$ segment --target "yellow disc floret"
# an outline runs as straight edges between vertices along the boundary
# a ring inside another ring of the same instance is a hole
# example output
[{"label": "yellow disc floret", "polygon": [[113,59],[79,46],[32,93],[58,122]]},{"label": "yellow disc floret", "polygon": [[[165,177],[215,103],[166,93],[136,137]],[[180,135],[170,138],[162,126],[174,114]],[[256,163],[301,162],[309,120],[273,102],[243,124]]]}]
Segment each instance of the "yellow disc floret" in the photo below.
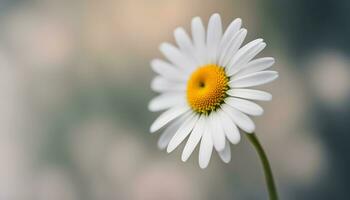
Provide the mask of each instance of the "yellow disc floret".
[{"label": "yellow disc floret", "polygon": [[224,68],[214,64],[210,64],[201,67],[194,71],[187,83],[187,100],[192,109],[197,112],[206,114],[217,109],[223,102],[226,96],[226,92],[229,88],[228,83],[229,80],[225,73]]}]

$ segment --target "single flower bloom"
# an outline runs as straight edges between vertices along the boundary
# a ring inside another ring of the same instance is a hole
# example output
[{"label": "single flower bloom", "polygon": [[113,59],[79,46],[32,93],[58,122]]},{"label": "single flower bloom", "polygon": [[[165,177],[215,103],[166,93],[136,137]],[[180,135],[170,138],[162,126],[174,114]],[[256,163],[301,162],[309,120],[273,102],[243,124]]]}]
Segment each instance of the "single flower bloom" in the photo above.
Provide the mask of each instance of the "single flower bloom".
[{"label": "single flower bloom", "polygon": [[247,88],[268,83],[276,79],[279,73],[266,70],[274,64],[274,58],[270,57],[255,58],[266,46],[262,39],[253,40],[242,47],[241,46],[247,34],[247,30],[241,27],[241,19],[234,19],[223,34],[221,19],[219,14],[213,14],[209,20],[207,32],[200,17],[193,18],[191,23],[192,39],[181,26],[174,31],[174,36],[178,47],[168,43],[160,44],[160,50],[168,61],[154,59],[151,63],[152,69],[158,74],[151,83],[151,89],[161,94],[150,101],[149,106],[150,111],[165,111],[154,121],[149,130],[153,133],[163,128],[164,130],[158,141],[159,148],[163,149],[167,148],[167,153],[171,152],[188,137],[187,141],[182,154],[182,160],[186,161],[200,142],[199,157],[199,164],[201,168],[207,168],[214,148],[225,163],[229,162],[231,158],[230,143],[237,144],[241,140],[240,129],[248,133],[253,133],[255,129],[255,124],[249,116],[258,116],[263,114],[263,108],[252,101],[268,101],[272,99],[272,95],[266,92]]}]

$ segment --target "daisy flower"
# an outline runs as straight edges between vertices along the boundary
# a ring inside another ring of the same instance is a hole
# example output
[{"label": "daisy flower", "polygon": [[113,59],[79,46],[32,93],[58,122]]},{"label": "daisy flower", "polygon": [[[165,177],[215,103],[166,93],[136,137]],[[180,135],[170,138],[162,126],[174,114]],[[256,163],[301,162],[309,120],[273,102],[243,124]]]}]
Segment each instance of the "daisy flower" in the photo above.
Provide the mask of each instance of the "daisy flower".
[{"label": "daisy flower", "polygon": [[192,19],[191,27],[192,39],[182,27],[175,28],[174,35],[177,46],[167,43],[161,43],[160,50],[167,60],[155,59],[151,62],[151,67],[157,74],[151,84],[151,89],[160,94],[149,102],[149,110],[154,111],[164,111],[154,122],[149,129],[151,133],[164,129],[158,141],[159,148],[166,149],[170,153],[181,143],[188,138],[182,153],[182,160],[186,161],[199,143],[199,167],[207,168],[214,148],[225,163],[229,162],[231,158],[230,143],[237,144],[241,140],[240,131],[252,134],[255,130],[255,125],[250,116],[259,116],[263,114],[263,108],[252,101],[268,101],[272,99],[272,95],[263,91],[248,88],[268,83],[276,79],[279,74],[275,71],[266,70],[274,64],[274,58],[270,57],[254,58],[267,46],[263,39],[257,39],[241,46],[247,34],[247,30],[241,27],[242,19],[236,19],[231,22],[225,31],[223,31],[221,19],[219,14],[214,14],[209,18],[207,32],[200,17],[196,17]]}]

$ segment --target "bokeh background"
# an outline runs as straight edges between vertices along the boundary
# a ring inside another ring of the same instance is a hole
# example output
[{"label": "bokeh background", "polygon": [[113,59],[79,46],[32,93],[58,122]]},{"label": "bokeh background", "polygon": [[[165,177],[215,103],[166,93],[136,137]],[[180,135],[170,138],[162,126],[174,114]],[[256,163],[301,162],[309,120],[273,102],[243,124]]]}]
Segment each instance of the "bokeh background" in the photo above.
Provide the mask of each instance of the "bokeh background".
[{"label": "bokeh background", "polygon": [[206,0],[33,0],[0,0],[0,200],[154,200],[267,199],[263,176],[259,162],[254,151],[245,139],[238,145],[232,147],[232,160],[230,164],[223,164],[215,153],[207,170],[201,170],[197,163],[197,151],[186,164],[180,160],[182,146],[169,155],[157,149],[157,135],[148,134],[149,126],[158,115],[147,110],[148,101],[156,94],[149,89],[150,81],[154,75],[149,66],[149,61],[155,57],[161,57],[157,46],[164,41],[173,42],[173,30],[180,25],[189,30],[191,17],[200,16],[206,21],[212,13],[217,12],[221,14],[225,26],[236,17],[241,17],[249,33],[246,41],[261,37],[269,44],[261,56],[274,56],[277,61],[274,67],[280,74],[279,80],[262,88],[274,94],[273,100],[262,104],[265,109],[264,116],[256,118],[257,133],[266,149],[272,164],[281,198],[286,200],[335,199],[349,199],[350,135],[349,129],[350,115],[349,105],[350,101],[350,1],[344,0],[226,0],[220,1]]}]

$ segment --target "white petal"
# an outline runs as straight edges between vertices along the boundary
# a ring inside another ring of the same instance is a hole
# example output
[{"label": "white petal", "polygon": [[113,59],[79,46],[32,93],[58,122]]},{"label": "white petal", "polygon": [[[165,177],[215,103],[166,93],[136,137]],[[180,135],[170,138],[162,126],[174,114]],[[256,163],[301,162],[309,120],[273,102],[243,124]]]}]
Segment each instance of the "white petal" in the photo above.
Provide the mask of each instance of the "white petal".
[{"label": "white petal", "polygon": [[254,100],[266,101],[270,101],[272,99],[272,95],[269,93],[263,91],[250,89],[231,89],[227,91],[227,94],[231,96],[237,97]]},{"label": "white petal", "polygon": [[229,97],[225,99],[225,103],[226,103],[231,106],[244,113],[254,116],[259,116],[263,114],[263,108],[257,104],[247,100],[238,98]]},{"label": "white petal", "polygon": [[163,110],[180,104],[184,104],[186,102],[185,97],[185,93],[164,93],[156,97],[151,100],[148,106],[149,110],[154,112],[157,111]]},{"label": "white petal", "polygon": [[167,148],[167,152],[169,153],[173,151],[191,132],[199,117],[197,114],[193,114],[183,123],[177,131],[174,136],[171,140]]},{"label": "white petal", "polygon": [[220,42],[219,48],[218,53],[219,51],[219,55],[221,55],[223,49],[225,49],[228,45],[230,41],[233,37],[239,30],[241,26],[242,20],[240,18],[236,18],[238,19],[233,20],[228,27],[225,32]]},{"label": "white petal", "polygon": [[160,46],[160,50],[169,61],[181,69],[187,72],[193,70],[196,66],[196,64],[194,63],[185,56],[179,49],[172,45],[168,43],[162,43]]},{"label": "white petal", "polygon": [[240,88],[256,86],[268,83],[278,78],[278,72],[274,71],[260,71],[262,72],[258,72],[243,76],[236,79],[234,79],[229,82],[229,86],[232,88]]},{"label": "white petal", "polygon": [[222,25],[220,15],[216,13],[211,16],[208,23],[207,38],[208,59],[208,63],[217,63],[217,52],[218,48],[222,35]]},{"label": "white petal", "polygon": [[204,132],[201,141],[199,152],[199,166],[203,169],[207,167],[210,161],[211,156],[213,148],[213,144],[211,136],[211,133],[205,127]]},{"label": "white petal", "polygon": [[275,62],[274,58],[270,57],[263,57],[265,58],[261,58],[250,61],[249,63],[236,74],[236,77],[244,76],[245,75],[260,71],[264,70],[272,66]]},{"label": "white petal", "polygon": [[203,119],[202,115],[197,122],[184,148],[182,155],[182,161],[187,161],[187,160],[193,152],[195,148],[199,142],[202,136],[204,131]]},{"label": "white petal", "polygon": [[242,44],[247,34],[247,30],[246,29],[242,29],[236,33],[230,40],[227,44],[222,50],[219,57],[219,65],[227,68],[230,61],[236,53],[239,48]]},{"label": "white petal", "polygon": [[219,117],[216,112],[214,112],[210,114],[208,118],[209,118],[209,124],[208,128],[210,131],[214,146],[217,152],[218,151],[222,151],[225,147],[225,136],[224,132],[223,127],[221,127],[220,119],[218,119]]},{"label": "white petal", "polygon": [[235,65],[237,66],[237,68],[233,67],[233,71],[232,74],[236,74],[238,72],[250,61],[266,47],[266,43],[263,42],[253,47],[245,53]]},{"label": "white petal", "polygon": [[224,104],[223,103],[222,108],[231,118],[237,125],[237,126],[243,130],[248,133],[250,133],[254,132],[255,128],[255,125],[253,121],[246,115],[240,111],[226,104]]},{"label": "white petal", "polygon": [[186,89],[186,82],[177,82],[171,81],[159,76],[157,76],[152,80],[151,85],[152,90],[156,91],[157,92],[169,92],[173,91],[174,92],[178,92],[185,91]]},{"label": "white petal", "polygon": [[[196,58],[195,49],[189,36],[186,31],[181,27],[179,27],[175,29],[174,34],[175,39],[181,51],[185,54],[186,54],[189,59],[191,58],[192,59],[195,61],[196,61]],[[199,64],[198,63],[198,62],[195,63]]]},{"label": "white petal", "polygon": [[150,132],[152,133],[158,130],[173,120],[185,113],[185,112],[190,110],[190,108],[186,105],[181,105],[172,108],[162,113],[153,123],[150,128]]},{"label": "white petal", "polygon": [[193,42],[196,52],[196,57],[200,59],[198,60],[200,65],[207,64],[206,61],[206,56],[205,33],[205,29],[202,21],[200,17],[194,17],[192,20],[191,26]]},{"label": "white petal", "polygon": [[266,44],[264,43],[262,39],[257,39],[253,41],[252,41],[244,46],[240,49],[237,52],[234,56],[230,61],[227,68],[227,75],[230,76],[231,76],[239,71],[246,64],[253,58],[261,51],[265,48]]},{"label": "white petal", "polygon": [[229,141],[233,144],[238,144],[241,138],[239,131],[239,130],[236,125],[234,121],[221,109],[219,109],[218,113],[220,116],[220,121],[223,128],[226,136]]},{"label": "white petal", "polygon": [[226,141],[225,148],[221,151],[218,152],[219,155],[223,162],[228,163],[229,163],[231,159],[231,155],[230,144],[229,145],[228,141]]},{"label": "white petal", "polygon": [[185,81],[186,79],[186,75],[182,72],[176,68],[171,64],[162,60],[158,59],[155,59],[151,61],[151,66],[154,71],[163,77],[170,80],[181,81]]},{"label": "white petal", "polygon": [[184,115],[180,117],[173,122],[167,127],[166,128],[159,138],[158,143],[158,148],[162,150],[166,148],[170,141],[172,137],[173,137],[180,126],[184,121],[186,119],[187,115]]}]

